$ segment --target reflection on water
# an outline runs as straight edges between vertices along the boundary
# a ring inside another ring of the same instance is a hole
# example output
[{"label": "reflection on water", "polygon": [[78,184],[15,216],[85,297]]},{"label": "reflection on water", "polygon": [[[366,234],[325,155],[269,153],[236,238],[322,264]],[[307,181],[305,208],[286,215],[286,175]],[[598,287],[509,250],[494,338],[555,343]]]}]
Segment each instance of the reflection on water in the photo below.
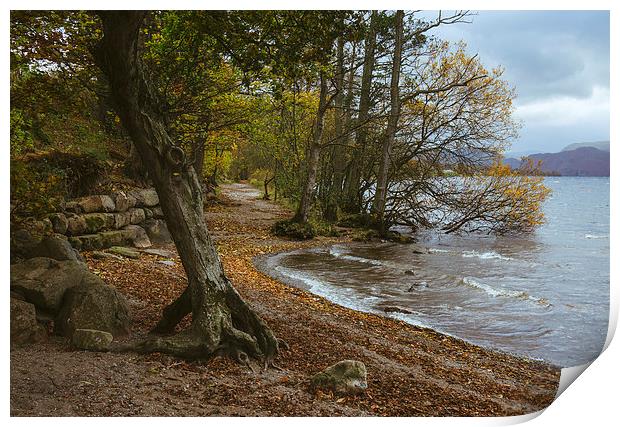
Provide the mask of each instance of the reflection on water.
[{"label": "reflection on water", "polygon": [[417,246],[388,243],[351,244],[279,254],[261,261],[262,268],[269,273],[347,307],[392,316],[413,324],[425,326],[489,347],[546,360],[561,366],[575,366],[592,360],[600,353],[606,337],[609,302],[609,178],[575,178],[564,177],[546,181],[554,193],[545,206],[547,223],[531,236],[510,237],[422,235]]}]

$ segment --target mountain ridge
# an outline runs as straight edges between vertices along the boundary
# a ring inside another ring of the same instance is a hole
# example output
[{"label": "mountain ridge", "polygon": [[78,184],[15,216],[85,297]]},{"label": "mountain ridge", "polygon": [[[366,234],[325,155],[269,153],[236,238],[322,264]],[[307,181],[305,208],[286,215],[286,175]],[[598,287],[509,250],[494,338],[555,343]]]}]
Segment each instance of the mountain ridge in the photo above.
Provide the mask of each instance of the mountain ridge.
[{"label": "mountain ridge", "polygon": [[504,163],[509,165],[513,169],[519,169],[525,160],[530,159],[536,163],[541,162],[541,171],[546,174],[558,174],[562,176],[610,176],[610,155],[609,151],[605,151],[591,146],[582,146],[571,150],[565,150],[555,153],[539,153],[526,156],[521,159],[509,158],[504,159]]}]

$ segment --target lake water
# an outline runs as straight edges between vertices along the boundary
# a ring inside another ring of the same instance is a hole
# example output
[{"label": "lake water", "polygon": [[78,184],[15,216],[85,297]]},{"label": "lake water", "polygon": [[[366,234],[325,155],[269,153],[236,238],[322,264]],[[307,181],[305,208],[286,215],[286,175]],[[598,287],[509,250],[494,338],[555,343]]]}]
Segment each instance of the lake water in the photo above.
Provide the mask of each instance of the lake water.
[{"label": "lake water", "polygon": [[547,222],[533,234],[518,237],[450,236],[428,233],[421,235],[417,246],[388,243],[357,243],[279,254],[258,261],[259,267],[279,279],[308,290],[346,307],[398,318],[412,324],[424,326],[483,346],[547,361],[563,367],[574,366],[589,362],[598,356],[606,339],[609,308],[609,246],[609,178],[550,177],[544,183],[554,191],[543,207]]}]

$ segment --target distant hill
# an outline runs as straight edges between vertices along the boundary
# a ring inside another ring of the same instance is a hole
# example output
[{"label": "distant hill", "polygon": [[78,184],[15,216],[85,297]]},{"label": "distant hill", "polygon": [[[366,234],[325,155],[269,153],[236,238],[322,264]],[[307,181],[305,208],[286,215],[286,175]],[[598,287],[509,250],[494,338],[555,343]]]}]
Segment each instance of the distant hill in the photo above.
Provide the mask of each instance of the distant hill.
[{"label": "distant hill", "polygon": [[586,147],[591,147],[596,148],[603,151],[610,152],[610,141],[598,141],[596,142],[590,142],[574,143],[565,147],[560,151],[571,151],[579,148]]},{"label": "distant hill", "polygon": [[[535,162],[542,161],[542,171],[548,173],[558,173],[563,176],[609,176],[610,172],[610,152],[587,146],[571,150],[563,151],[556,153],[545,153],[533,154],[526,157],[531,159]],[[508,158],[503,161],[513,169],[519,168],[522,162],[520,159]]]}]

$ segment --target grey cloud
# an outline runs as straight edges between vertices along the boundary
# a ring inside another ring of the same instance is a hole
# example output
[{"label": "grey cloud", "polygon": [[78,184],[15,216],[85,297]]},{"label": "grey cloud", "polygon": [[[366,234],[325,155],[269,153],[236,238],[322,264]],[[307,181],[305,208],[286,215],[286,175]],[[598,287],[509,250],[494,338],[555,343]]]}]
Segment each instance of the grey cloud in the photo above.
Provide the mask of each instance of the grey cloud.
[{"label": "grey cloud", "polygon": [[[457,24],[438,28],[434,33],[437,37],[452,41],[463,40],[467,43],[470,53],[478,53],[481,60],[487,67],[503,66],[505,70],[504,78],[515,87],[518,95],[516,107],[546,104],[553,105],[549,101],[558,99],[571,100],[575,108],[587,108],[597,93],[610,90],[609,63],[609,11],[478,11],[471,24]],[[594,117],[592,112],[584,112],[583,117],[589,118],[560,128],[539,120],[525,122],[520,139],[512,145],[515,150],[553,150],[572,142],[602,139],[609,139],[609,117],[608,110]],[[422,17],[431,18],[437,13],[422,12]],[[554,113],[561,115],[563,110]]]}]

